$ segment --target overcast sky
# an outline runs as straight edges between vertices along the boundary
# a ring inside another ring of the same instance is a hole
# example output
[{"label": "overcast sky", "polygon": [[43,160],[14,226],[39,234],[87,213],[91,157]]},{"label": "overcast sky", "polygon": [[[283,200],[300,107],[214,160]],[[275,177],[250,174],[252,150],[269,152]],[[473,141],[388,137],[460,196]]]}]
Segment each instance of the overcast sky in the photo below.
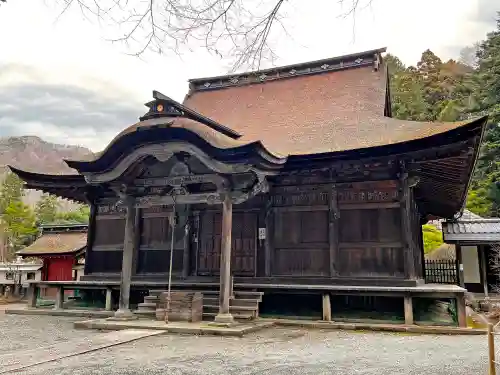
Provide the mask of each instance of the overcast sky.
[{"label": "overcast sky", "polygon": [[[136,121],[145,111],[143,104],[151,99],[153,88],[181,101],[187,91],[189,78],[227,74],[227,63],[198,49],[190,52],[186,49],[182,56],[147,54],[140,59],[127,54],[127,47],[105,41],[113,30],[85,20],[75,8],[58,19],[60,9],[54,0],[9,1],[0,7],[0,136],[23,135],[36,135],[52,142],[83,145],[98,152],[121,130]],[[287,17],[284,22],[291,39],[281,40],[274,47],[279,57],[275,66],[323,58],[387,46],[389,52],[398,56],[407,64],[414,64],[425,49],[430,48],[443,59],[457,57],[461,48],[483,38],[495,25],[496,0],[373,0],[372,6],[357,13],[354,32],[351,18],[343,19],[336,17],[341,13],[335,0],[290,0],[284,4]]]}]

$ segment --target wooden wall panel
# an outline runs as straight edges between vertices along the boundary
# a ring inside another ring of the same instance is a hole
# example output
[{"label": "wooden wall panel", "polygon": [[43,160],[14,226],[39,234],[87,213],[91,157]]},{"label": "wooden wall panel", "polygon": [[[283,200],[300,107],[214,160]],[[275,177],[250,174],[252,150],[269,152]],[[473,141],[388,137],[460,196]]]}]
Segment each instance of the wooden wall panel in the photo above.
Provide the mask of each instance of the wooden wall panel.
[{"label": "wooden wall panel", "polygon": [[89,254],[89,258],[86,258],[86,263],[88,262],[90,264],[89,269],[89,273],[121,273],[122,259],[123,251],[93,251]]},{"label": "wooden wall panel", "polygon": [[371,209],[341,210],[340,219],[340,224],[339,237],[341,243],[346,242],[397,242],[401,241],[401,229],[400,210],[397,208],[375,208]]},{"label": "wooden wall panel", "polygon": [[352,247],[341,247],[340,252],[339,268],[341,276],[360,277],[404,277],[404,272],[403,253],[400,247],[393,248],[371,247],[358,248]]},{"label": "wooden wall panel", "polygon": [[[231,274],[238,276],[254,276],[256,273],[256,266],[257,238],[258,212],[247,211],[249,212],[233,212],[232,229]],[[199,275],[217,275],[220,271],[221,230],[222,218],[221,212],[215,211],[202,211],[200,214],[200,228],[199,249],[197,269]]]},{"label": "wooden wall panel", "polygon": [[273,239],[274,251],[274,257],[272,273],[276,275],[311,276],[324,276],[329,275],[330,271],[329,260],[330,255],[329,242],[329,230],[328,211],[301,211],[279,212],[274,213],[274,235]]},{"label": "wooden wall panel", "polygon": [[98,250],[101,248],[108,248],[123,249],[125,226],[125,218],[108,218],[104,219],[98,214],[95,226],[95,233],[93,246],[93,250]]}]

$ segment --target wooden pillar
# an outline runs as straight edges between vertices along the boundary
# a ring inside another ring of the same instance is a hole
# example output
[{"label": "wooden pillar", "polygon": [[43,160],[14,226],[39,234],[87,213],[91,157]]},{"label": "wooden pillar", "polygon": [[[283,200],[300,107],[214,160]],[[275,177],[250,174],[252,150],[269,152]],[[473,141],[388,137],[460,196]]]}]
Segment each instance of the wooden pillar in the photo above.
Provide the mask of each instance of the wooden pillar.
[{"label": "wooden pillar", "polygon": [[135,222],[136,216],[135,199],[132,197],[128,196],[125,198],[126,210],[126,216],[124,242],[122,262],[122,266],[119,301],[119,307],[114,316],[121,319],[132,319],[136,316],[130,311],[130,301],[129,303],[130,296],[131,280],[133,269],[133,263],[136,241],[135,231],[136,227]]},{"label": "wooden pillar", "polygon": [[143,223],[142,218],[143,213],[142,212],[142,208],[135,208],[134,227],[135,227],[134,232],[134,249],[132,259],[132,276],[136,275],[138,270],[139,252],[138,250],[140,247],[141,236]]},{"label": "wooden pillar", "polygon": [[107,311],[111,311],[112,309],[112,290],[109,286],[106,290],[105,306],[105,310]]},{"label": "wooden pillar", "polygon": [[231,275],[231,242],[232,220],[232,202],[229,193],[223,194],[222,221],[221,246],[220,275],[219,313],[215,318],[216,323],[228,324],[234,321],[229,309]]},{"label": "wooden pillar", "polygon": [[61,286],[57,286],[56,289],[56,293],[54,309],[56,310],[61,309],[63,309],[64,297],[64,288]]},{"label": "wooden pillar", "polygon": [[487,264],[486,257],[487,259],[486,250],[486,246],[484,245],[479,245],[478,248],[478,253],[480,260],[481,281],[483,285],[484,293],[485,297],[489,296],[488,286],[487,273]]},{"label": "wooden pillar", "polygon": [[272,197],[268,194],[265,209],[265,221],[266,235],[264,240],[265,264],[265,268],[264,272],[266,277],[271,276],[272,264],[272,246],[273,224],[273,220]]},{"label": "wooden pillar", "polygon": [[326,321],[330,321],[332,320],[331,307],[330,295],[329,293],[325,293],[322,297],[322,304],[323,320]]},{"label": "wooden pillar", "polygon": [[38,297],[37,293],[38,289],[35,283],[30,283],[28,289],[28,307],[31,308],[35,308],[37,303],[37,297]]},{"label": "wooden pillar", "polygon": [[186,279],[189,275],[190,271],[190,228],[191,227],[190,222],[190,216],[188,216],[188,220],[185,226],[184,240],[183,247],[183,262],[182,277]]},{"label": "wooden pillar", "polygon": [[414,324],[413,309],[412,297],[410,295],[406,295],[405,297],[404,295],[404,313],[405,323],[406,325],[410,325]]},{"label": "wooden pillar", "polygon": [[[97,212],[97,207],[95,203],[87,196],[87,201],[90,206],[90,210],[89,221],[87,232],[87,241],[86,246],[85,259],[89,260],[92,258],[91,255],[92,250],[95,236],[96,220]],[[84,274],[90,274],[92,271],[91,267],[92,265],[90,261],[86,261],[84,265]]]},{"label": "wooden pillar", "polygon": [[199,246],[200,230],[200,212],[198,211],[194,211],[193,214],[192,242],[193,248],[192,255],[194,256],[194,260],[193,258],[192,263],[194,265],[194,269],[192,273],[192,274],[197,275],[198,273],[198,264],[200,255],[199,254],[200,244]]},{"label": "wooden pillar", "polygon": [[463,328],[467,327],[466,310],[465,295],[466,294],[462,293],[456,295],[457,316],[458,320],[458,326]]},{"label": "wooden pillar", "polygon": [[335,186],[334,186],[330,193],[329,200],[329,252],[330,272],[330,276],[333,277],[338,275],[338,263],[339,239],[338,237],[339,215],[337,193]]},{"label": "wooden pillar", "polygon": [[464,288],[465,287],[464,276],[463,262],[462,255],[462,250],[460,245],[456,243],[455,247],[456,253],[456,263],[457,283],[458,285]]},{"label": "wooden pillar", "polygon": [[401,206],[401,235],[403,246],[403,251],[405,278],[410,279],[415,279],[415,262],[413,254],[412,241],[412,233],[410,212],[411,208],[411,201],[410,190],[408,180],[408,174],[404,171],[400,174]]}]

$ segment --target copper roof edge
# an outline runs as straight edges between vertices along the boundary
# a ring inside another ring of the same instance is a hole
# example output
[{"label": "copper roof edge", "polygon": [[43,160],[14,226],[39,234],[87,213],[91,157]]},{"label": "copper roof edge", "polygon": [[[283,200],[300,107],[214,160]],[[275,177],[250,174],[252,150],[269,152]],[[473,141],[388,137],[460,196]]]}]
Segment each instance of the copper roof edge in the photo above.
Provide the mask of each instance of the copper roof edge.
[{"label": "copper roof edge", "polygon": [[479,117],[470,120],[473,120],[468,124],[475,122],[481,122],[481,132],[477,146],[474,151],[474,160],[471,166],[469,173],[469,179],[466,188],[464,189],[464,193],[462,197],[462,203],[460,208],[458,212],[458,217],[462,217],[465,207],[466,209],[466,204],[467,196],[470,186],[472,182],[473,174],[474,171],[479,158],[479,154],[481,146],[485,132],[488,119],[488,114],[483,116]]},{"label": "copper roof edge", "polygon": [[348,59],[360,58],[364,56],[372,56],[376,54],[386,53],[387,47],[380,48],[349,54],[322,59],[318,60],[308,61],[270,68],[259,70],[249,71],[225,75],[207,77],[193,78],[188,80],[189,83],[202,83],[206,81],[224,79],[224,80],[246,75],[264,74],[273,72],[290,70],[296,68],[302,68],[313,65],[325,64],[331,62],[335,62]]}]

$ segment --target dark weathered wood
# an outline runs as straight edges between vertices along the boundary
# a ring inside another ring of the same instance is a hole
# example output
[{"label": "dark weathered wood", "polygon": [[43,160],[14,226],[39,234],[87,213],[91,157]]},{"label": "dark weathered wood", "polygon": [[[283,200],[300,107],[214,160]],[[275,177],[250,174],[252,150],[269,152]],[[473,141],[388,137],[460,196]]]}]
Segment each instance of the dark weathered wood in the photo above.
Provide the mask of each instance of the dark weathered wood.
[{"label": "dark weathered wood", "polygon": [[193,211],[193,224],[191,242],[192,246],[191,257],[193,261],[191,263],[193,268],[191,274],[194,275],[198,275],[199,265],[200,240],[200,211],[196,210],[197,211]]},{"label": "dark weathered wood", "polygon": [[412,279],[415,278],[415,269],[413,251],[412,240],[411,213],[410,190],[408,180],[408,175],[403,164],[399,179],[401,194],[401,226],[402,240],[404,244],[403,252],[404,254],[404,267],[405,277]]},{"label": "dark weathered wood", "polygon": [[132,275],[136,274],[138,269],[139,253],[138,249],[140,249],[141,236],[142,230],[142,214],[141,209],[136,209],[135,211],[134,226],[135,224],[134,235],[134,248],[132,264]]},{"label": "dark weathered wood", "polygon": [[326,205],[307,205],[305,206],[290,206],[278,207],[274,207],[273,210],[277,212],[287,212],[308,211],[328,211],[330,206]]},{"label": "dark weathered wood", "polygon": [[483,286],[485,297],[488,297],[489,293],[488,283],[487,276],[487,268],[486,253],[486,249],[485,245],[479,245],[478,248],[478,252],[480,263],[481,282]]},{"label": "dark weathered wood", "polygon": [[184,245],[183,254],[183,264],[182,273],[183,277],[187,278],[189,276],[191,267],[190,264],[190,246],[191,240],[190,242],[191,234],[191,221],[188,221],[188,222],[185,227]]},{"label": "dark weathered wood", "polygon": [[[94,202],[90,202],[90,206],[89,221],[87,235],[87,242],[85,258],[90,260],[94,245],[95,237],[96,221],[97,211],[97,207]],[[92,268],[92,264],[89,262],[85,262],[84,269],[84,273],[87,274],[93,271]]]},{"label": "dark weathered wood", "polygon": [[273,216],[272,201],[269,195],[265,205],[265,220],[266,236],[264,241],[265,257],[265,276],[270,276],[272,267],[272,253],[273,255],[272,243],[274,234],[273,223]]},{"label": "dark weathered wood", "polygon": [[294,275],[301,276],[324,275],[330,275],[329,215],[329,211],[297,211],[293,212],[274,212],[273,219],[273,252],[272,275]]},{"label": "dark weathered wood", "polygon": [[[339,244],[339,226],[340,212],[338,208],[338,202],[337,191],[335,188],[330,191],[329,212],[329,247],[330,257],[329,261],[330,267],[330,276],[336,276],[338,273]],[[328,299],[329,302],[329,296]]]},{"label": "dark weathered wood", "polygon": [[344,248],[401,248],[403,247],[403,243],[399,242],[342,242],[338,244],[341,249]]},{"label": "dark weathered wood", "polygon": [[343,203],[339,204],[339,208],[342,210],[352,210],[369,209],[396,208],[400,207],[400,203],[398,202],[371,202],[369,203]]}]

